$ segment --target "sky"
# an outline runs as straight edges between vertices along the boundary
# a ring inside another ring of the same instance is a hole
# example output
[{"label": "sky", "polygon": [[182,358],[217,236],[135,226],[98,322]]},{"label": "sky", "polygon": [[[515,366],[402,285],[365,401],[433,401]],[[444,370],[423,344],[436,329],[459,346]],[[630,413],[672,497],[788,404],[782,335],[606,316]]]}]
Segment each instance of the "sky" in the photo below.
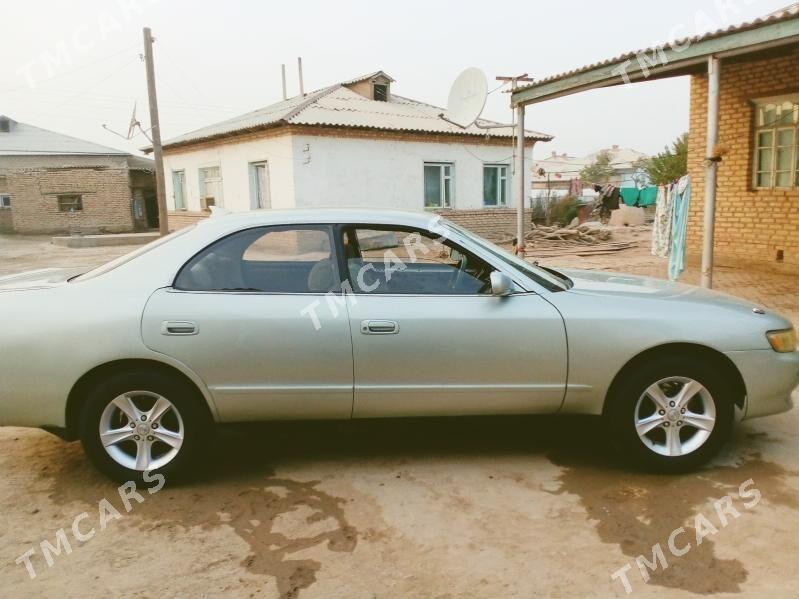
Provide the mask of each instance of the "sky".
[{"label": "sky", "polygon": [[[105,130],[102,125],[126,135],[134,104],[139,121],[149,126],[145,71],[142,59],[142,26],[152,27],[162,135],[165,139],[281,100],[280,65],[287,64],[289,96],[298,93],[296,58],[302,56],[306,92],[382,69],[394,78],[393,93],[444,107],[450,84],[462,69],[473,66],[484,70],[493,90],[496,76],[525,74],[541,78],[687,35],[702,33],[765,15],[788,5],[790,0],[672,0],[665,2],[630,0],[585,0],[480,2],[441,0],[404,0],[272,2],[268,0],[83,0],[76,2],[33,0],[3,0],[3,16],[0,20],[0,113],[22,122],[136,153],[149,142],[141,133],[130,141]],[[554,142],[537,144],[533,155],[539,159],[555,151],[580,156],[615,144],[654,154],[688,128],[688,78],[676,78],[587,92],[528,107],[526,127],[554,135]],[[490,94],[482,117],[510,122],[510,95],[498,89]]]}]

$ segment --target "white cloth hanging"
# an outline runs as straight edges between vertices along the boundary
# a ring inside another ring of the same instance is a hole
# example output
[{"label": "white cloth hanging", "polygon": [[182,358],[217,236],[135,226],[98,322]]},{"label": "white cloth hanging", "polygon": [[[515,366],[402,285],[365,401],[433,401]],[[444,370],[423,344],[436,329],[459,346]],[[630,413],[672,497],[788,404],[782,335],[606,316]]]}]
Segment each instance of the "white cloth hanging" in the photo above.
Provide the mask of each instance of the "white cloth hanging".
[{"label": "white cloth hanging", "polygon": [[656,203],[656,209],[653,227],[651,249],[651,255],[662,258],[669,256],[670,251],[672,216],[672,195],[666,186],[659,186]]}]

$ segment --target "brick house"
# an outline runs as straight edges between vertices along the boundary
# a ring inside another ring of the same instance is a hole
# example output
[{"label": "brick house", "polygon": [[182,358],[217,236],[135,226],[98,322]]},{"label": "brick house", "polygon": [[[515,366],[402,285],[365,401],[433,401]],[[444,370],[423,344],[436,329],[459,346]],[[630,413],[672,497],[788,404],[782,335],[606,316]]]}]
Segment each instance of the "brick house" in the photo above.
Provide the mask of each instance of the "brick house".
[{"label": "brick house", "polygon": [[[749,261],[799,273],[799,4],[792,4],[784,9],[748,23],[624,55],[541,80],[514,92],[513,104],[527,105],[589,90],[669,77],[690,76],[691,82],[688,168],[693,188],[687,232],[687,257],[695,259],[701,254],[703,261],[703,284],[711,286],[713,263]],[[705,190],[706,178],[715,192],[715,210],[710,202],[706,213]],[[718,87],[717,103],[708,103],[709,90]],[[707,137],[719,140],[708,150]],[[718,127],[710,116],[715,114],[718,105]]]},{"label": "brick house", "polygon": [[29,234],[126,232],[157,227],[157,203],[155,199],[154,163],[148,159],[18,122],[0,115],[0,232],[13,232]]},{"label": "brick house", "polygon": [[[799,41],[792,45],[775,50],[748,55],[734,61],[724,61],[720,77],[719,145],[726,151],[718,168],[715,232],[715,251],[721,262],[755,261],[787,264],[792,271],[799,269]],[[695,192],[690,206],[688,236],[688,251],[697,255],[701,252],[703,223],[704,158],[706,154],[705,132],[707,124],[707,75],[697,75],[691,77],[690,139],[688,164]]]},{"label": "brick house", "polygon": [[[392,78],[381,71],[298,96],[163,142],[170,229],[177,228],[207,216],[211,204],[236,212],[260,208],[284,208],[340,205],[439,210],[492,236],[504,236],[515,229],[512,186],[513,127],[482,129],[475,125],[462,129],[439,118],[444,109],[396,95]],[[552,139],[548,135],[527,131],[528,151],[536,141]],[[500,125],[482,119],[481,125]]]}]

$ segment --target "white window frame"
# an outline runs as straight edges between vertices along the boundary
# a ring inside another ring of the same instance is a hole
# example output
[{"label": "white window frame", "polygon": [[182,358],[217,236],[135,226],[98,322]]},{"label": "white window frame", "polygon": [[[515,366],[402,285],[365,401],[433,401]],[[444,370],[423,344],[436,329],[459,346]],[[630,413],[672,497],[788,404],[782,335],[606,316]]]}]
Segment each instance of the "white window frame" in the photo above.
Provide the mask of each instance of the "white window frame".
[{"label": "white window frame", "polygon": [[[187,200],[187,184],[185,169],[173,169],[172,174],[173,195],[174,209],[177,211],[185,211],[188,209]],[[181,200],[179,206],[178,199],[178,195],[176,192],[177,187],[176,182],[181,180]]]},{"label": "white window frame", "polygon": [[[484,163],[483,168],[483,187],[482,191],[483,199],[482,205],[486,208],[499,208],[508,206],[510,175],[510,166],[505,163]],[[497,181],[497,189],[495,190],[497,194],[497,204],[492,205],[486,204],[485,191],[485,169],[504,169],[504,176],[501,170],[498,174]],[[501,196],[504,187],[504,202]]]},{"label": "white window frame", "polygon": [[[203,204],[206,197],[206,187],[207,183],[219,182],[219,197],[214,199],[214,205],[220,207],[224,207],[223,178],[220,164],[216,163],[217,164],[208,164],[198,168],[199,191],[200,199],[200,205],[201,209],[205,208]],[[205,171],[215,168],[219,170],[219,177],[208,177],[204,175]]]},{"label": "white window frame", "polygon": [[[454,162],[442,161],[425,161],[423,164],[423,194],[422,203],[425,210],[446,210],[454,208],[455,187],[455,166]],[[438,206],[426,206],[426,200],[425,171],[427,167],[439,167],[440,187],[441,193]],[[449,198],[445,197],[447,187],[444,183],[449,181]],[[449,174],[445,174],[447,166],[449,169]]]},{"label": "white window frame", "polygon": [[11,209],[11,198],[10,194],[6,193],[0,193],[0,209]]},{"label": "white window frame", "polygon": [[[261,209],[268,209],[272,207],[271,198],[271,175],[269,167],[269,162],[266,160],[261,160],[248,163],[249,178],[250,184],[250,207],[252,210]],[[258,173],[257,169],[262,166],[265,170],[266,178],[266,206],[259,206],[258,199],[259,183],[257,175]]]},{"label": "white window frame", "polygon": [[[763,106],[770,104],[780,104],[788,102],[793,103],[799,106],[799,93],[790,95],[764,98],[753,100],[754,110],[754,135],[752,143],[753,151],[752,188],[756,190],[787,189],[796,189],[799,185],[799,121],[788,125],[780,125],[776,123],[759,125],[759,112]],[[794,142],[791,154],[790,184],[786,186],[777,186],[777,175],[786,171],[778,171],[778,149],[786,146],[778,146],[780,131],[794,130]],[[771,169],[767,171],[760,169],[760,151],[764,149],[771,149]],[[762,133],[772,133],[772,144],[768,147],[759,145],[759,140]],[[763,173],[771,173],[771,185],[763,186],[759,184],[759,176]]]}]

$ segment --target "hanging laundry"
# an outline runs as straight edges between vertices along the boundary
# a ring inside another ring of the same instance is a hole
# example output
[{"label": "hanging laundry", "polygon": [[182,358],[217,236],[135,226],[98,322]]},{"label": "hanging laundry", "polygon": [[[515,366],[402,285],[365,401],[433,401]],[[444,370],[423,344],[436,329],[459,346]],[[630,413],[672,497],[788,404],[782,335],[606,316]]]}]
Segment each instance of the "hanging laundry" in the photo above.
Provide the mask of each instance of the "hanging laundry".
[{"label": "hanging laundry", "polygon": [[611,211],[619,208],[620,196],[619,188],[616,187],[610,184],[608,184],[603,187],[595,186],[594,189],[600,192],[599,200],[600,202],[600,220],[608,220],[611,215]]},{"label": "hanging laundry", "polygon": [[675,281],[685,269],[685,249],[689,207],[691,195],[691,184],[690,175],[685,175],[674,187],[672,193],[673,213],[671,237],[671,253],[669,261],[669,280]]},{"label": "hanging laundry", "polygon": [[640,195],[638,201],[638,206],[644,207],[656,204],[658,196],[659,190],[658,186],[648,186],[640,190]]},{"label": "hanging laundry", "polygon": [[638,202],[640,194],[640,190],[635,187],[627,187],[625,188],[621,188],[620,191],[621,197],[624,203],[628,206],[636,206]]},{"label": "hanging laundry", "polygon": [[656,201],[656,211],[653,226],[651,252],[653,256],[664,258],[668,256],[670,252],[671,231],[672,219],[672,196],[670,190],[665,186],[660,186],[656,188],[657,192]]}]

